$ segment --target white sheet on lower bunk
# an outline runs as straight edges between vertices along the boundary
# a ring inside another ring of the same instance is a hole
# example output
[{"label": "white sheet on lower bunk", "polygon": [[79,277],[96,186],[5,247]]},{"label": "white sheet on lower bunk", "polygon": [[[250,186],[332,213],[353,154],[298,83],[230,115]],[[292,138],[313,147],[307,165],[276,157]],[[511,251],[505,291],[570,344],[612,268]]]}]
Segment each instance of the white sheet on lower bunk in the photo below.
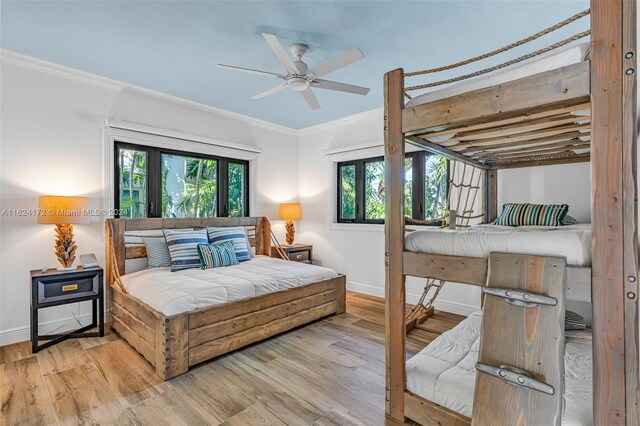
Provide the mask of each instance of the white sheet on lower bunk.
[{"label": "white sheet on lower bunk", "polygon": [[405,238],[405,246],[407,251],[437,254],[476,257],[488,257],[490,252],[503,252],[566,257],[568,265],[591,266],[591,224],[579,224],[559,227],[535,227],[531,226],[513,227],[494,225],[479,225],[468,228],[453,230],[437,228],[410,232]]},{"label": "white sheet on lower bunk", "polygon": [[[415,394],[471,418],[472,413],[476,372],[475,367],[478,356],[482,311],[476,311],[451,330],[444,333],[407,362],[407,389]],[[592,426],[592,347],[589,339],[567,337],[565,352],[565,390],[564,394],[565,410],[563,417],[563,425],[570,426]]]},{"label": "white sheet on lower bunk", "polygon": [[588,57],[589,49],[589,42],[577,44],[544,56],[539,57],[534,60],[510,67],[472,79],[462,81],[452,85],[417,96],[406,103],[406,107],[411,107],[450,97],[475,90],[492,86],[519,79],[584,61]]},{"label": "white sheet on lower bunk", "polygon": [[131,295],[166,315],[173,315],[205,307],[222,304],[231,301],[248,298],[336,277],[337,273],[329,268],[261,256],[257,256],[251,260],[232,266],[206,270],[192,269],[171,273],[169,268],[157,268],[144,270],[122,276],[122,283]]}]

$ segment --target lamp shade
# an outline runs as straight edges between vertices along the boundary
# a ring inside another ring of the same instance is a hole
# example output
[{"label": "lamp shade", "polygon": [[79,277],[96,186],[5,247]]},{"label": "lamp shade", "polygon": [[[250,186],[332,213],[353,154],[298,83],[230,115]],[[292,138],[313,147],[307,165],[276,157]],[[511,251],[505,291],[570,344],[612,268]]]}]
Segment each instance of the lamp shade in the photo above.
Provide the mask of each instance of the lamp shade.
[{"label": "lamp shade", "polygon": [[297,220],[301,219],[301,204],[297,203],[285,203],[279,205],[279,210],[278,219],[283,220]]},{"label": "lamp shade", "polygon": [[85,197],[61,196],[39,196],[39,207],[38,224],[80,224],[89,222],[89,217],[85,214],[88,204],[88,199]]}]

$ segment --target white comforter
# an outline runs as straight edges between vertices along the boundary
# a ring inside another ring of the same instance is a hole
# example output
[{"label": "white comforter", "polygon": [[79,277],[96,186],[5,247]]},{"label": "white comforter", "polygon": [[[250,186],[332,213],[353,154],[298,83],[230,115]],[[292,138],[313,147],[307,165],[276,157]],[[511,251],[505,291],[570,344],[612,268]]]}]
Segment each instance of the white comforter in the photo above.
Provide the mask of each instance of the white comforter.
[{"label": "white comforter", "polygon": [[169,268],[157,268],[144,270],[122,276],[122,283],[131,295],[166,315],[173,315],[209,306],[222,304],[231,301],[248,298],[336,277],[338,273],[328,268],[260,256],[256,256],[252,260],[228,267],[217,268],[206,270],[192,269],[171,273]]},{"label": "white comforter", "polygon": [[568,265],[587,266],[591,265],[591,224],[579,224],[559,227],[535,227],[531,226],[513,227],[493,225],[479,225],[464,229],[453,230],[436,228],[411,232],[405,238],[406,250],[416,252],[475,257],[488,257],[490,252],[502,252],[566,257]]},{"label": "white comforter", "polygon": [[[482,311],[476,311],[451,330],[444,333],[407,362],[407,389],[422,397],[471,418],[472,413],[476,372],[475,367],[478,357]],[[563,425],[572,426],[592,426],[592,346],[589,339],[567,337],[565,348],[565,380]]]}]

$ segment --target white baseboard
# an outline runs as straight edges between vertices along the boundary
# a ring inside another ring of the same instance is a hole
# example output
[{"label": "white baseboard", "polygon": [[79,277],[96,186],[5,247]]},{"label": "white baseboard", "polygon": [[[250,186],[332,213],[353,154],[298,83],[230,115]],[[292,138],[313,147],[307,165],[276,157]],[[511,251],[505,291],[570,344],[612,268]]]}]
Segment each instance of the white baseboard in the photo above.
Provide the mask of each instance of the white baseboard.
[{"label": "white baseboard", "polygon": [[[66,317],[68,318],[54,320],[39,324],[39,334],[42,335],[53,333],[63,333],[75,329],[80,328],[74,317]],[[0,331],[0,346],[3,346],[24,341],[30,340],[30,326],[24,326]],[[83,325],[89,325],[91,322],[92,313],[86,313],[78,316],[77,318]]]},{"label": "white baseboard", "polygon": [[[434,307],[439,310],[466,316],[479,309],[479,306],[468,305],[446,300],[439,298],[434,302]],[[384,288],[348,281],[346,284],[347,290],[366,294],[384,298],[385,297]],[[417,294],[407,293],[406,297],[407,303],[414,304],[419,300],[420,295]]]}]

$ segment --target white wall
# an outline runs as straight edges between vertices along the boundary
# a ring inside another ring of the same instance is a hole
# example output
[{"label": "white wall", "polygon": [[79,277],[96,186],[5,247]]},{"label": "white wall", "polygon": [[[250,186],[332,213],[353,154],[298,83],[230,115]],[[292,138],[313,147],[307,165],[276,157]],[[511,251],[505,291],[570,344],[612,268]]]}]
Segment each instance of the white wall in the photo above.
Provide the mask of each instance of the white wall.
[{"label": "white wall", "polygon": [[[4,51],[0,64],[0,211],[7,209],[0,218],[0,345],[28,339],[30,282],[29,271],[45,265],[55,267],[57,263],[53,250],[54,232],[52,226],[37,225],[35,216],[12,216],[8,211],[12,209],[37,209],[39,195],[83,195],[89,197],[91,208],[104,208],[112,189],[106,185],[104,177],[110,173],[105,153],[103,133],[106,119],[117,120],[197,135],[221,141],[262,149],[254,161],[253,192],[252,214],[275,218],[279,202],[295,200],[297,196],[298,136],[295,131],[204,106],[126,86],[119,83]],[[89,309],[85,306],[70,305],[42,310],[40,320],[42,333],[74,327],[74,315],[87,324]],[[100,263],[104,264],[103,218],[93,218],[90,224],[76,226],[75,230],[79,253],[96,253]],[[207,145],[184,142],[186,149],[210,149]],[[274,222],[276,234],[284,235],[282,223]]]},{"label": "white wall", "polygon": [[[383,154],[383,111],[377,110],[301,131],[299,153],[299,197],[303,207],[303,218],[299,223],[300,233],[299,240],[314,244],[314,253],[317,261],[346,275],[349,289],[384,297],[384,229],[382,225],[335,224],[336,208],[335,202],[336,180],[335,162],[359,158],[365,158]],[[577,164],[525,169],[500,171],[498,179],[499,203],[526,201],[540,203],[569,203],[571,215],[582,221],[588,221],[590,217],[590,177],[588,164]],[[441,292],[436,307],[440,309],[463,314],[467,314],[479,307],[480,294],[477,288],[448,283]],[[414,303],[421,293],[425,281],[410,277],[407,282],[407,300]]]}]

